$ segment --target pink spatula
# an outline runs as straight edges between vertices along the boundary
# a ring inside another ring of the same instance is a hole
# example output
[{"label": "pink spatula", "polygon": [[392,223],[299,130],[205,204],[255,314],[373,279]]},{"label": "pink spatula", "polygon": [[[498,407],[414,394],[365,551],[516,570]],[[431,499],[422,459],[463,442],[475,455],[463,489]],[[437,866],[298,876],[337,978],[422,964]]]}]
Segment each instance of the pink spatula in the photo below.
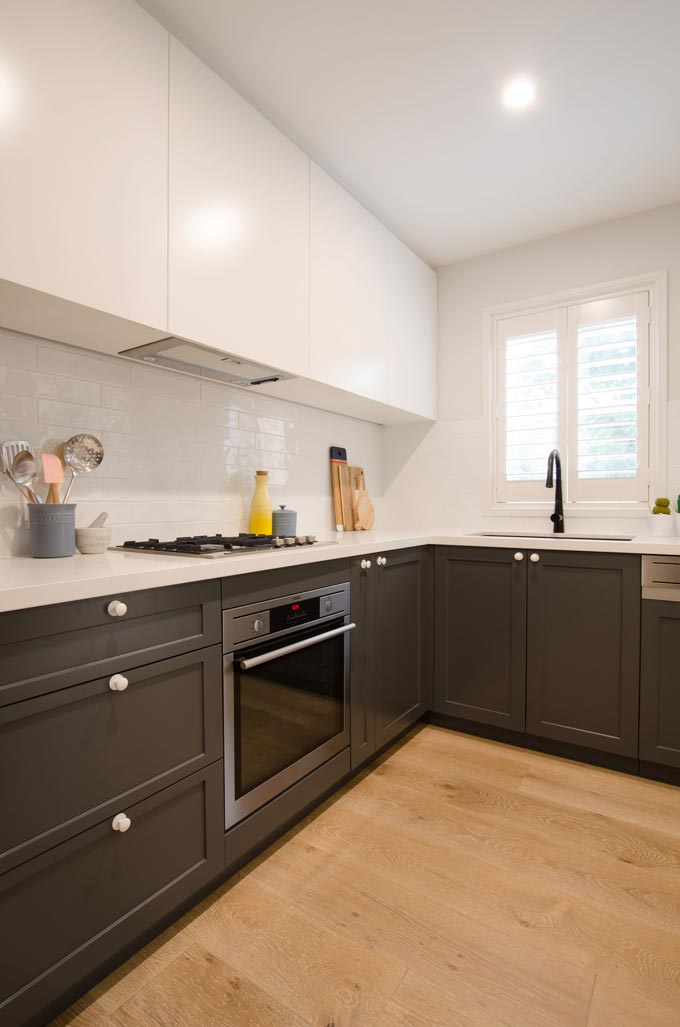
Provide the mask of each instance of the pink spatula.
[{"label": "pink spatula", "polygon": [[61,503],[60,487],[63,482],[64,474],[64,468],[61,459],[54,454],[42,453],[43,476],[45,481],[49,486],[46,502],[51,503]]}]

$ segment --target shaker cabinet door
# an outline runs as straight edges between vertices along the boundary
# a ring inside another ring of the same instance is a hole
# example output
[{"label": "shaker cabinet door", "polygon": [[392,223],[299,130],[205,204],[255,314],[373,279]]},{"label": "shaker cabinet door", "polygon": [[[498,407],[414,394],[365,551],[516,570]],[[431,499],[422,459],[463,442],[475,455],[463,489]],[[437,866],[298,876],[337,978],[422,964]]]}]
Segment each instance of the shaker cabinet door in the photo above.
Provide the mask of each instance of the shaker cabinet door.
[{"label": "shaker cabinet door", "polygon": [[642,604],[642,642],[639,757],[643,760],[680,769],[680,685],[678,678],[680,663],[680,603],[646,600]]},{"label": "shaker cabinet door", "polygon": [[373,611],[369,653],[371,654],[370,679],[373,689],[373,699],[376,749],[382,748],[430,709],[432,704],[432,554],[430,550],[416,549],[383,553],[375,559],[373,574]]},{"label": "shaker cabinet door", "polygon": [[509,549],[463,549],[442,547],[437,550],[435,568],[435,708],[436,712],[471,721],[523,732],[525,725],[526,619],[526,553]]},{"label": "shaker cabinet door", "polygon": [[528,564],[527,695],[527,733],[607,752],[633,757],[637,755],[640,658],[640,557],[630,555],[542,551]]}]

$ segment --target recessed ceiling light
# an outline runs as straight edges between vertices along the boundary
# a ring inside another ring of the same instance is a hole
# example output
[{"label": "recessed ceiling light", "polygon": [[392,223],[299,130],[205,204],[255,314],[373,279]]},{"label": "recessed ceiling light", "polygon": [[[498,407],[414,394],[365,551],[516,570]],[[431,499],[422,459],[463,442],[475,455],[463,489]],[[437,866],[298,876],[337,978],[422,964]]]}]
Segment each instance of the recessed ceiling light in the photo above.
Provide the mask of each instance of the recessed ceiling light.
[{"label": "recessed ceiling light", "polygon": [[528,107],[534,101],[536,92],[534,83],[530,77],[523,75],[514,78],[508,82],[502,93],[502,102],[507,109],[517,110]]}]

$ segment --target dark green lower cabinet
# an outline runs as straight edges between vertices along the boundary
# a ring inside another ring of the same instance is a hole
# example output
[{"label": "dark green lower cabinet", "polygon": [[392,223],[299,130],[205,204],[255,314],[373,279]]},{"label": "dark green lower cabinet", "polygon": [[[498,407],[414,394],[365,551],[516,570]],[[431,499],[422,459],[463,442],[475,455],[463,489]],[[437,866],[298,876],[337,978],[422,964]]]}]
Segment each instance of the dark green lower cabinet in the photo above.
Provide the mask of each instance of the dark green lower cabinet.
[{"label": "dark green lower cabinet", "polygon": [[526,637],[526,560],[523,551],[516,560],[514,550],[501,548],[441,548],[436,553],[435,582],[435,666],[434,705],[436,712],[479,723],[521,732],[525,726]]},{"label": "dark green lower cabinet", "polygon": [[642,657],[640,711],[640,759],[646,761],[680,769],[680,603],[651,600],[645,600],[642,604]]},{"label": "dark green lower cabinet", "polygon": [[432,552],[427,548],[381,553],[353,560],[351,575],[352,597],[352,617],[358,627],[352,634],[351,655],[351,751],[353,768],[359,766],[415,722],[431,708],[433,627],[432,612]]},{"label": "dark green lower cabinet", "polygon": [[637,757],[640,651],[640,558],[629,555],[528,550],[527,683],[526,730],[529,734],[628,757]]}]

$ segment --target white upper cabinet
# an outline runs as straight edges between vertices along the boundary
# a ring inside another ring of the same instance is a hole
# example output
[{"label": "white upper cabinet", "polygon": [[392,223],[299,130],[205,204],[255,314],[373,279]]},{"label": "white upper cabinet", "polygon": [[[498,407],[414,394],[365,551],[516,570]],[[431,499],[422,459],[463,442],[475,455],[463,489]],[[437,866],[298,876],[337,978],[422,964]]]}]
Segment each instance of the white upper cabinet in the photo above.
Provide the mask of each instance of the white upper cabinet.
[{"label": "white upper cabinet", "polygon": [[299,375],[309,374],[309,158],[173,37],[170,44],[170,198],[169,329],[173,334]]},{"label": "white upper cabinet", "polygon": [[167,323],[167,104],[168,33],[132,0],[0,0],[0,278],[164,330]]},{"label": "white upper cabinet", "polygon": [[311,378],[381,402],[387,402],[386,326],[386,261],[387,229],[328,175],[311,162],[310,287]]},{"label": "white upper cabinet", "polygon": [[393,235],[388,232],[387,255],[387,361],[388,372],[387,401],[392,406],[430,418],[436,418],[437,408],[437,274]]}]

